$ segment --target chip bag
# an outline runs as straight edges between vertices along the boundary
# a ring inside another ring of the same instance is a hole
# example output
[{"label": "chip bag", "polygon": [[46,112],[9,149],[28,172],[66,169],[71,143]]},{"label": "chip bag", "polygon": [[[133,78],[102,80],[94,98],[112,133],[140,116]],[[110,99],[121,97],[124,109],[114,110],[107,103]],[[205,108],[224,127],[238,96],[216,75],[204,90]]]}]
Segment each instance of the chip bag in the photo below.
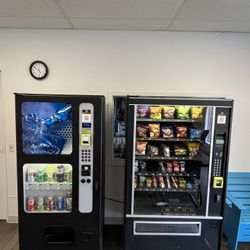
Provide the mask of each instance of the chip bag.
[{"label": "chip bag", "polygon": [[140,118],[144,118],[148,117],[148,113],[149,107],[146,105],[137,105],[137,117]]},{"label": "chip bag", "polygon": [[173,126],[161,126],[162,137],[167,139],[171,138],[174,138],[174,131]]},{"label": "chip bag", "polygon": [[137,135],[137,137],[140,137],[147,138],[148,134],[148,126],[143,125],[139,124],[141,125],[137,125],[137,131],[136,129]]},{"label": "chip bag", "polygon": [[197,157],[199,153],[200,145],[199,143],[191,142],[189,143],[187,143],[189,154],[189,156],[193,157]]},{"label": "chip bag", "polygon": [[160,124],[148,124],[149,130],[150,139],[151,138],[159,138],[160,136]]},{"label": "chip bag", "polygon": [[162,117],[165,119],[174,119],[175,115],[175,107],[173,106],[164,106],[162,109]]},{"label": "chip bag", "polygon": [[137,141],[136,144],[136,155],[146,155],[146,147],[148,142],[141,141]]},{"label": "chip bag", "polygon": [[187,127],[185,126],[177,126],[176,129],[176,137],[179,138],[186,138],[187,136]]},{"label": "chip bag", "polygon": [[154,107],[149,107],[149,118],[154,119],[161,119],[161,115],[162,107],[158,106],[152,106]]},{"label": "chip bag", "polygon": [[177,119],[190,119],[190,106],[178,106],[176,107],[177,115]]},{"label": "chip bag", "polygon": [[202,119],[203,119],[203,112],[204,108],[202,107],[197,106],[193,106],[192,108],[191,106],[191,119],[197,120]]}]

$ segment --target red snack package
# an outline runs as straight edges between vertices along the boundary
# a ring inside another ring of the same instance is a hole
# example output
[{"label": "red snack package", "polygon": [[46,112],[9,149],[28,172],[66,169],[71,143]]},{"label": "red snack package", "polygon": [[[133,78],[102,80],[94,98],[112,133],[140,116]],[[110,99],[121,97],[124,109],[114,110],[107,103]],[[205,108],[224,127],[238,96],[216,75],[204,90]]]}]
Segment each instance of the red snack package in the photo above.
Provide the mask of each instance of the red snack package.
[{"label": "red snack package", "polygon": [[176,137],[179,138],[187,138],[187,127],[185,126],[177,126],[176,129]]}]

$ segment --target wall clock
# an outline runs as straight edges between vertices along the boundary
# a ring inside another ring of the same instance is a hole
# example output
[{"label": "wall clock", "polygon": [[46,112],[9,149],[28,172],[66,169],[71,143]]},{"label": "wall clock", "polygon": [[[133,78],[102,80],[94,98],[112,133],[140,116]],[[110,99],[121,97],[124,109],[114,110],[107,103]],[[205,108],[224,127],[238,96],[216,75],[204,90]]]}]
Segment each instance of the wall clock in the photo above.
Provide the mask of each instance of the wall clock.
[{"label": "wall clock", "polygon": [[32,62],[29,69],[31,76],[37,80],[41,80],[45,79],[48,75],[49,70],[47,65],[42,61],[37,60],[33,62]]}]

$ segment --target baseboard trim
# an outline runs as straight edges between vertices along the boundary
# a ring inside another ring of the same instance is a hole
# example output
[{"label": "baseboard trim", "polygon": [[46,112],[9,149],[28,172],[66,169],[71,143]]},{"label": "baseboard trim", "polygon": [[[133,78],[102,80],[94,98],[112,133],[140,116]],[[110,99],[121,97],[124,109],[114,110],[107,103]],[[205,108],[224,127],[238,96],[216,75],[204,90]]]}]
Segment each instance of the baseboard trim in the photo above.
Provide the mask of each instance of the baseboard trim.
[{"label": "baseboard trim", "polygon": [[7,221],[9,223],[18,223],[18,216],[8,216]]}]

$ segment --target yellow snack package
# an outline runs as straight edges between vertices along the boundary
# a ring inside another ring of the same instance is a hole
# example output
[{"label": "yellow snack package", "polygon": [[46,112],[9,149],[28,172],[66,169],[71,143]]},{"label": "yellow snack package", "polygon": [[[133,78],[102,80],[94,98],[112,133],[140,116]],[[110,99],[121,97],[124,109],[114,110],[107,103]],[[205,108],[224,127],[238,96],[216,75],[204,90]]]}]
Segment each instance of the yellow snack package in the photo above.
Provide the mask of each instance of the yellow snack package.
[{"label": "yellow snack package", "polygon": [[195,106],[191,107],[191,119],[195,119],[200,120],[198,119],[203,119],[203,112],[204,108],[199,106]]},{"label": "yellow snack package", "polygon": [[174,119],[175,117],[175,107],[173,106],[166,106],[162,107],[162,115],[164,119]]},{"label": "yellow snack package", "polygon": [[154,107],[150,107],[149,110],[149,118],[152,119],[161,119],[161,115],[162,107],[158,106],[152,106]]}]

